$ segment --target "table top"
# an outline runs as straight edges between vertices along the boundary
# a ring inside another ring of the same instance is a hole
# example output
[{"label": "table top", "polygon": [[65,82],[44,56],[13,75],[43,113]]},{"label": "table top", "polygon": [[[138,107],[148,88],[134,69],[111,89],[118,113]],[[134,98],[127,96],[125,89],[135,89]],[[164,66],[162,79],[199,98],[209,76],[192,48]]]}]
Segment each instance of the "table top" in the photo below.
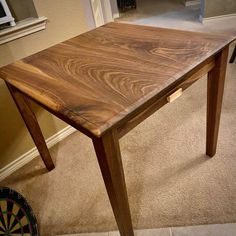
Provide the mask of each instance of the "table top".
[{"label": "table top", "polygon": [[216,53],[231,42],[234,38],[229,36],[200,33],[119,23],[110,23],[103,26],[56,45],[19,61],[1,68],[0,77],[45,107],[79,127],[97,137],[101,136],[104,132],[115,125],[136,109],[183,77],[190,71]]}]

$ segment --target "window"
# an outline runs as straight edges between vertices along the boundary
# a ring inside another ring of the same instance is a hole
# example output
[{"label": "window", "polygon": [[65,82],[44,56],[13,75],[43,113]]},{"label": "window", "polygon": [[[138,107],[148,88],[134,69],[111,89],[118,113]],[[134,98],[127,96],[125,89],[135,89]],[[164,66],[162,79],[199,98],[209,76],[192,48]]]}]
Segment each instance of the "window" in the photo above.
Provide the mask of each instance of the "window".
[{"label": "window", "polygon": [[7,24],[8,22],[11,26],[15,26],[15,22],[13,17],[12,16],[8,6],[5,0],[0,0],[0,25]]},{"label": "window", "polygon": [[14,26],[10,26],[10,23],[2,24],[0,26],[0,44],[4,44],[5,43],[16,39],[33,33],[41,30],[45,29],[46,25],[47,18],[45,17],[39,17],[36,10],[33,0],[7,0],[6,2],[15,21],[16,25]]}]

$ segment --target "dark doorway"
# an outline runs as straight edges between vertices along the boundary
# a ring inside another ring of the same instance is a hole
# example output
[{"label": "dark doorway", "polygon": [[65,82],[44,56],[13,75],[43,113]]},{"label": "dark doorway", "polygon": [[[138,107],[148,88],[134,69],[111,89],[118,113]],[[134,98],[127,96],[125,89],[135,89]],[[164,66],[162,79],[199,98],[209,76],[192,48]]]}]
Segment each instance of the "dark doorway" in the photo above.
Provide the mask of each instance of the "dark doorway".
[{"label": "dark doorway", "polygon": [[117,0],[117,4],[118,4],[119,11],[123,12],[130,9],[136,9],[136,0]]}]

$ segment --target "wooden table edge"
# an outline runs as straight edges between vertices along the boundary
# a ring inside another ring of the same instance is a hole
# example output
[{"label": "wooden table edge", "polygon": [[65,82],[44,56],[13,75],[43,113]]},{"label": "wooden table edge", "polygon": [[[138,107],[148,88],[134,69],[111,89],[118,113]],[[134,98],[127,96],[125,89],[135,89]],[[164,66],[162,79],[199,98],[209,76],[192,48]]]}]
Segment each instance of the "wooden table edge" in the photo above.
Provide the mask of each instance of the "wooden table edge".
[{"label": "wooden table edge", "polygon": [[[134,122],[136,116],[139,116],[138,120],[140,120],[137,125],[142,122],[143,119],[140,118],[140,113],[145,113],[146,118],[163,106],[168,103],[166,97],[182,86],[184,91],[187,88],[200,78],[208,73],[214,66],[214,61],[215,55],[219,52],[217,52],[209,58],[199,64],[177,80],[164,90],[157,94],[153,95],[148,94],[149,97],[142,105],[138,106],[137,103],[132,107],[130,107],[131,111],[127,114],[122,117],[117,116],[111,117],[117,120],[116,121],[111,121],[115,124],[108,127],[107,123],[102,126],[98,127],[94,124],[86,120],[89,124],[89,128],[86,128],[86,126],[82,125],[77,122],[73,120],[68,118],[69,114],[75,114],[70,110],[66,110],[67,114],[59,113],[51,108],[42,103],[38,101],[32,96],[19,88],[17,88],[17,85],[6,77],[4,79],[7,85],[9,84],[19,91],[25,96],[40,106],[60,119],[67,123],[81,132],[91,138],[100,138],[108,132],[113,129],[118,129],[118,136],[121,137],[129,131],[125,132],[123,131],[128,128],[128,123],[133,123],[132,128],[136,127],[133,122]],[[199,73],[199,69],[204,68],[200,74]],[[85,120],[83,117],[78,115],[80,119]],[[1,75],[1,69],[0,71],[0,77]],[[142,111],[147,110],[144,112]]]}]

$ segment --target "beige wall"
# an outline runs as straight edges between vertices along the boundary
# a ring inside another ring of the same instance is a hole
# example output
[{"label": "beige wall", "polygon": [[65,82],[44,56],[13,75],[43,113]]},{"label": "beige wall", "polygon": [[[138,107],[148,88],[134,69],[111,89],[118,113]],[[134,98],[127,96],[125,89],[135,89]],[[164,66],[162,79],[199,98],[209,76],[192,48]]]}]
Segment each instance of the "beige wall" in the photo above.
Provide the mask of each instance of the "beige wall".
[{"label": "beige wall", "polygon": [[236,0],[204,0],[205,4],[204,11],[204,18],[217,16],[231,14],[235,14],[236,12]]},{"label": "beige wall", "polygon": [[[8,64],[14,61],[39,51],[57,43],[82,33],[94,27],[94,23],[90,5],[88,0],[34,0],[35,5],[38,15],[48,17],[49,21],[45,30],[17,40],[8,43],[0,46],[0,66]],[[31,149],[34,145],[16,108],[3,81],[0,79],[0,169],[17,158]],[[34,109],[46,139],[59,131],[67,125],[34,104]]]}]

